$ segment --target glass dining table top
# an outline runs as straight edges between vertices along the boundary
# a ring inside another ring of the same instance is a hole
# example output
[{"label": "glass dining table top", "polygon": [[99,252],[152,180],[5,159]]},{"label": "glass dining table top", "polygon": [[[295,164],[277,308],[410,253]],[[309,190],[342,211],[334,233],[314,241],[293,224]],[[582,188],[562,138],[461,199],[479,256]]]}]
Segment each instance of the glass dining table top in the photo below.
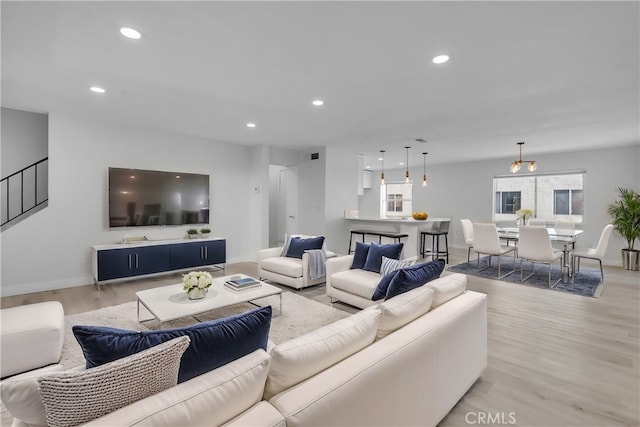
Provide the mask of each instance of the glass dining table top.
[{"label": "glass dining table top", "polygon": [[[571,243],[575,242],[579,235],[583,233],[584,230],[578,229],[566,229],[546,228],[552,241]],[[519,237],[519,229],[515,227],[498,227],[497,229],[499,237],[505,239],[517,240]]]}]

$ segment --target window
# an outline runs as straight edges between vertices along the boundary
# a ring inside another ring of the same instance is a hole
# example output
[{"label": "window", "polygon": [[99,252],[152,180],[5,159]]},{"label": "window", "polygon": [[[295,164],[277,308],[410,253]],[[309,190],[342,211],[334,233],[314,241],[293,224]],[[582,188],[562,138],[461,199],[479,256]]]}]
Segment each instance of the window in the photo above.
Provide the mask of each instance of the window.
[{"label": "window", "polygon": [[519,191],[510,191],[506,192],[496,192],[496,200],[495,206],[496,208],[495,213],[500,214],[507,214],[514,213],[520,208],[521,192]]},{"label": "window", "polygon": [[412,183],[390,183],[381,186],[380,197],[381,195],[380,214],[381,217],[409,217],[412,213]]},{"label": "window", "polygon": [[554,190],[554,215],[582,215],[583,209],[583,190],[573,189],[566,189],[562,190]]},{"label": "window", "polygon": [[496,176],[493,181],[494,186],[493,217],[493,221],[514,221],[516,217],[515,212],[519,209],[531,209],[534,213],[534,217],[545,219],[552,222],[559,219],[568,220],[578,223],[583,222],[584,206],[584,183],[586,172],[582,171],[572,171],[563,173],[544,173],[528,174],[516,176],[512,175]]}]

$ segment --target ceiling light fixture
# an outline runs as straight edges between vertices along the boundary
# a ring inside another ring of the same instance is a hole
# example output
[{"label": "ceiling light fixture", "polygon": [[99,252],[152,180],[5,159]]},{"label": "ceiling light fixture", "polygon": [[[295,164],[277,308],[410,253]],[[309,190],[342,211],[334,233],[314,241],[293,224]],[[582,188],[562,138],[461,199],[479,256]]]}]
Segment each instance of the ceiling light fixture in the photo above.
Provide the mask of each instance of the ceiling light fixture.
[{"label": "ceiling light fixture", "polygon": [[408,162],[409,154],[409,149],[412,147],[408,146],[403,147],[406,149],[406,166],[405,179],[405,183],[409,183],[410,182],[409,165],[409,160]]},{"label": "ceiling light fixture", "polygon": [[317,100],[313,100],[312,103],[315,106],[322,106],[324,105],[324,101],[323,101],[319,99],[315,99]]},{"label": "ceiling light fixture", "polygon": [[252,122],[248,122],[250,123],[246,123],[246,127],[251,128],[255,128],[256,126],[256,124]]},{"label": "ceiling light fixture", "polygon": [[438,55],[432,59],[433,63],[437,64],[441,64],[445,63],[450,59],[449,55]]},{"label": "ceiling light fixture", "polygon": [[382,163],[381,164],[381,185],[383,185],[385,184],[384,177],[384,156],[385,150],[380,150],[381,155],[380,159]]},{"label": "ceiling light fixture", "polygon": [[515,161],[511,164],[510,171],[513,173],[517,173],[521,168],[522,163],[525,162],[529,162],[528,169],[531,173],[537,170],[537,166],[535,161],[533,160],[523,160],[522,157],[522,148],[524,144],[524,142],[518,142],[519,149],[520,153],[519,159]]},{"label": "ceiling light fixture", "polygon": [[426,165],[426,155],[428,154],[427,152],[423,152],[423,180],[422,185],[423,187],[427,187]]},{"label": "ceiling light fixture", "polygon": [[140,32],[132,28],[124,27],[120,29],[120,33],[124,36],[130,39],[136,40],[141,38],[142,36]]},{"label": "ceiling light fixture", "polygon": [[95,93],[102,94],[106,92],[107,91],[103,88],[98,86],[92,86],[91,85],[90,90]]}]

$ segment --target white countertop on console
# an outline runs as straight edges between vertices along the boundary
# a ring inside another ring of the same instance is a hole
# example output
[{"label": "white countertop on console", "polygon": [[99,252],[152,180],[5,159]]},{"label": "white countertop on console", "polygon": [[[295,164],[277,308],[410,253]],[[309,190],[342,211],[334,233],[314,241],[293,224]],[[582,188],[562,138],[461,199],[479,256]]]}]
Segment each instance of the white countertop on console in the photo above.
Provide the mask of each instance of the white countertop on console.
[{"label": "white countertop on console", "polygon": [[188,239],[186,238],[178,239],[149,240],[147,240],[128,243],[103,244],[97,245],[93,245],[91,249],[97,250],[101,250],[122,249],[134,247],[147,246],[166,245],[171,244],[194,243],[200,241],[206,241],[225,240],[221,237],[209,237],[205,238]]},{"label": "white countertop on console", "polygon": [[413,223],[418,224],[428,222],[450,222],[452,218],[432,218],[430,217],[425,220],[416,220],[412,218],[378,218],[370,217],[368,218],[361,217],[357,218],[344,218],[348,220],[358,221],[381,222],[403,223],[407,224],[411,224]]}]

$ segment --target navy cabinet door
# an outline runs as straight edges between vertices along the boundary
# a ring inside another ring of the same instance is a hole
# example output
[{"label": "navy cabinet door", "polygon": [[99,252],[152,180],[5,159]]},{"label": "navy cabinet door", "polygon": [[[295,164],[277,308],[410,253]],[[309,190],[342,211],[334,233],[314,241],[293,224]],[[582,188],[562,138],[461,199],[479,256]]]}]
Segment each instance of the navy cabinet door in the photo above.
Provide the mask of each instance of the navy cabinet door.
[{"label": "navy cabinet door", "polygon": [[204,265],[218,264],[222,264],[226,263],[226,240],[217,240],[213,241],[202,242],[205,248]]},{"label": "navy cabinet door", "polygon": [[138,275],[156,273],[166,271],[170,269],[170,245],[160,245],[158,246],[152,246],[136,248],[134,254],[134,274]]},{"label": "navy cabinet door", "polygon": [[198,242],[192,243],[176,244],[171,246],[171,269],[179,269],[199,266],[203,265],[204,251],[202,243]]},{"label": "navy cabinet door", "polygon": [[98,270],[98,280],[100,281],[132,276],[133,275],[134,255],[132,249],[115,249],[111,250],[106,250],[97,252]]}]

